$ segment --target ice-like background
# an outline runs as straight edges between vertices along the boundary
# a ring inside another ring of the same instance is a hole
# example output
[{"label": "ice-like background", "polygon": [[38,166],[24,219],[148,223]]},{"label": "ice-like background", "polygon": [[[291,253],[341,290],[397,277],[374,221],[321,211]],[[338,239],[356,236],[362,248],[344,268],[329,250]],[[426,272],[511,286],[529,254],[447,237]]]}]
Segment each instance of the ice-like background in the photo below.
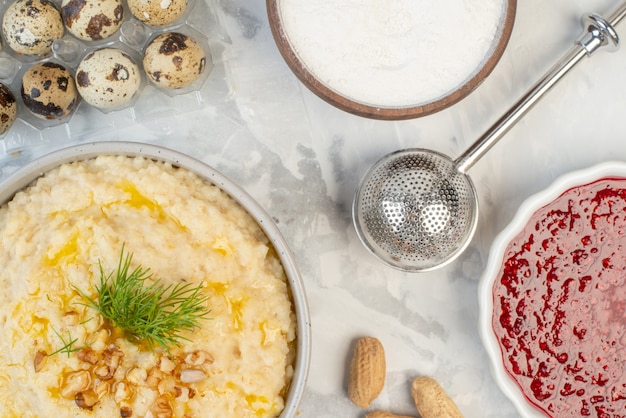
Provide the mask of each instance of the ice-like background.
[{"label": "ice-like background", "polygon": [[[588,12],[609,13],[618,2],[606,0],[519,0],[514,31],[504,56],[489,78],[464,100],[436,114],[410,121],[377,121],[354,116],[332,107],[307,90],[292,74],[279,53],[270,32],[264,0],[216,0],[211,3],[221,27],[217,41],[223,48],[217,58],[223,65],[223,72],[212,75],[221,79],[212,81],[223,88],[217,101],[197,99],[193,107],[173,103],[171,114],[102,129],[76,138],[62,128],[34,139],[33,145],[2,155],[2,179],[25,162],[45,152],[78,142],[101,140],[134,140],[161,145],[193,155],[226,174],[248,191],[273,217],[295,254],[306,288],[312,320],[312,352],[309,379],[299,410],[299,418],[363,417],[366,413],[351,403],[346,394],[347,364],[355,338],[367,335],[379,337],[387,352],[388,371],[385,389],[371,408],[387,409],[399,414],[416,415],[410,396],[410,382],[417,374],[436,377],[467,417],[515,417],[519,414],[495,383],[477,328],[479,307],[477,288],[495,235],[507,225],[524,199],[548,186],[561,174],[610,160],[626,161],[626,51],[600,53],[585,61],[562,81],[469,172],[479,193],[480,217],[477,233],[467,251],[452,264],[430,273],[412,274],[393,270],[374,259],[359,242],[351,222],[351,203],[361,176],[375,161],[391,151],[412,147],[430,148],[455,157],[468,147],[571,47],[581,31],[580,16]],[[617,28],[626,34],[626,22]]]}]

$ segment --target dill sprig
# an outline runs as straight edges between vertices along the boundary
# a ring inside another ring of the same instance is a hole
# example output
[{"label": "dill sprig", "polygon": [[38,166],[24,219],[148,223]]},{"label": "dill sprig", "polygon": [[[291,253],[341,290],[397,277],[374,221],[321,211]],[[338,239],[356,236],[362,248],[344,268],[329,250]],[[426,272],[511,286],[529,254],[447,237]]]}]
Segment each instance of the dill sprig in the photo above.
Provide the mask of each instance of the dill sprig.
[{"label": "dill sprig", "polygon": [[49,357],[59,353],[66,353],[69,359],[71,353],[78,351],[83,348],[83,346],[77,347],[74,346],[78,340],[77,338],[73,338],[70,332],[68,330],[68,334],[67,338],[63,337],[55,328],[52,328],[53,331],[58,337],[61,341],[62,347],[55,351],[49,354]]},{"label": "dill sprig", "polygon": [[200,319],[206,319],[209,311],[206,305],[207,298],[201,294],[201,285],[194,287],[189,283],[164,284],[161,280],[149,281],[152,277],[151,271],[140,266],[130,270],[133,254],[124,254],[124,245],[122,248],[117,270],[107,275],[104,270],[101,262],[99,262],[100,282],[96,287],[97,297],[93,298],[78,290],[87,301],[86,305],[96,310],[112,325],[122,330],[130,340],[145,341],[152,350],[157,345],[169,352],[172,346],[181,344],[181,340],[190,340],[183,335],[199,326]]}]

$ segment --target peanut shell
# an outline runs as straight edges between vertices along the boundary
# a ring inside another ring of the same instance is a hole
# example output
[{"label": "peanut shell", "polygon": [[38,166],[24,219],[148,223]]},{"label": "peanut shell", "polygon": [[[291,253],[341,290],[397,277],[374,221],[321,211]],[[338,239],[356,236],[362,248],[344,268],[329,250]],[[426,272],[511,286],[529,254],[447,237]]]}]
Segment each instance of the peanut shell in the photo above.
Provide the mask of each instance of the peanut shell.
[{"label": "peanut shell", "polygon": [[381,392],[384,386],[386,371],[386,363],[384,349],[381,342],[377,339],[373,337],[363,337],[357,341],[354,350],[352,359],[350,364],[348,394],[353,403],[362,408],[368,408],[371,404]]},{"label": "peanut shell", "polygon": [[367,418],[414,418],[416,417],[400,415],[396,415],[386,411],[376,410],[369,413],[364,417]]},{"label": "peanut shell", "polygon": [[413,399],[419,413],[422,418],[463,418],[463,416],[454,402],[445,392],[438,382],[431,378],[427,377],[418,377],[413,380],[411,391]]}]

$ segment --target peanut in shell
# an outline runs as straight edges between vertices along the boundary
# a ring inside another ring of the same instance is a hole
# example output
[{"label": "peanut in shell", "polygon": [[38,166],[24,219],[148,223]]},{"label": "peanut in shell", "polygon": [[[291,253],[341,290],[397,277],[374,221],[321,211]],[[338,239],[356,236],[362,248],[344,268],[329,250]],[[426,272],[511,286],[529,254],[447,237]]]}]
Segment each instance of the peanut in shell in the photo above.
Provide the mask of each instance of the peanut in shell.
[{"label": "peanut in shell", "polygon": [[363,337],[358,340],[354,348],[353,354],[350,365],[349,375],[348,394],[352,402],[356,405],[364,409],[368,408],[381,392],[384,386],[386,371],[386,363],[384,349],[382,343],[377,339],[373,337]]}]

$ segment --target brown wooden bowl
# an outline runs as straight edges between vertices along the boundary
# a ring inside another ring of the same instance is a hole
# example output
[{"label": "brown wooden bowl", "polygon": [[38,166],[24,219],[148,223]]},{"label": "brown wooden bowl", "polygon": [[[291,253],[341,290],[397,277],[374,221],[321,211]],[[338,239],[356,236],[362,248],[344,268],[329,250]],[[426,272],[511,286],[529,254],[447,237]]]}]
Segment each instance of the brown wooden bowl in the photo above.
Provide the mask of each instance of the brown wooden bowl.
[{"label": "brown wooden bowl", "polygon": [[469,79],[459,86],[442,97],[438,97],[422,103],[401,107],[377,106],[356,101],[341,95],[324,84],[311,73],[292,46],[283,24],[281,14],[281,0],[266,0],[267,10],[271,31],[280,53],[292,71],[305,86],[322,99],[340,109],[353,114],[368,118],[386,120],[399,120],[416,118],[434,113],[453,105],[471,93],[492,71],[500,59],[508,43],[514,24],[517,4],[517,0],[507,0],[506,9],[503,19],[500,23],[499,38],[491,50],[491,55],[483,61],[482,66],[474,71]]}]

